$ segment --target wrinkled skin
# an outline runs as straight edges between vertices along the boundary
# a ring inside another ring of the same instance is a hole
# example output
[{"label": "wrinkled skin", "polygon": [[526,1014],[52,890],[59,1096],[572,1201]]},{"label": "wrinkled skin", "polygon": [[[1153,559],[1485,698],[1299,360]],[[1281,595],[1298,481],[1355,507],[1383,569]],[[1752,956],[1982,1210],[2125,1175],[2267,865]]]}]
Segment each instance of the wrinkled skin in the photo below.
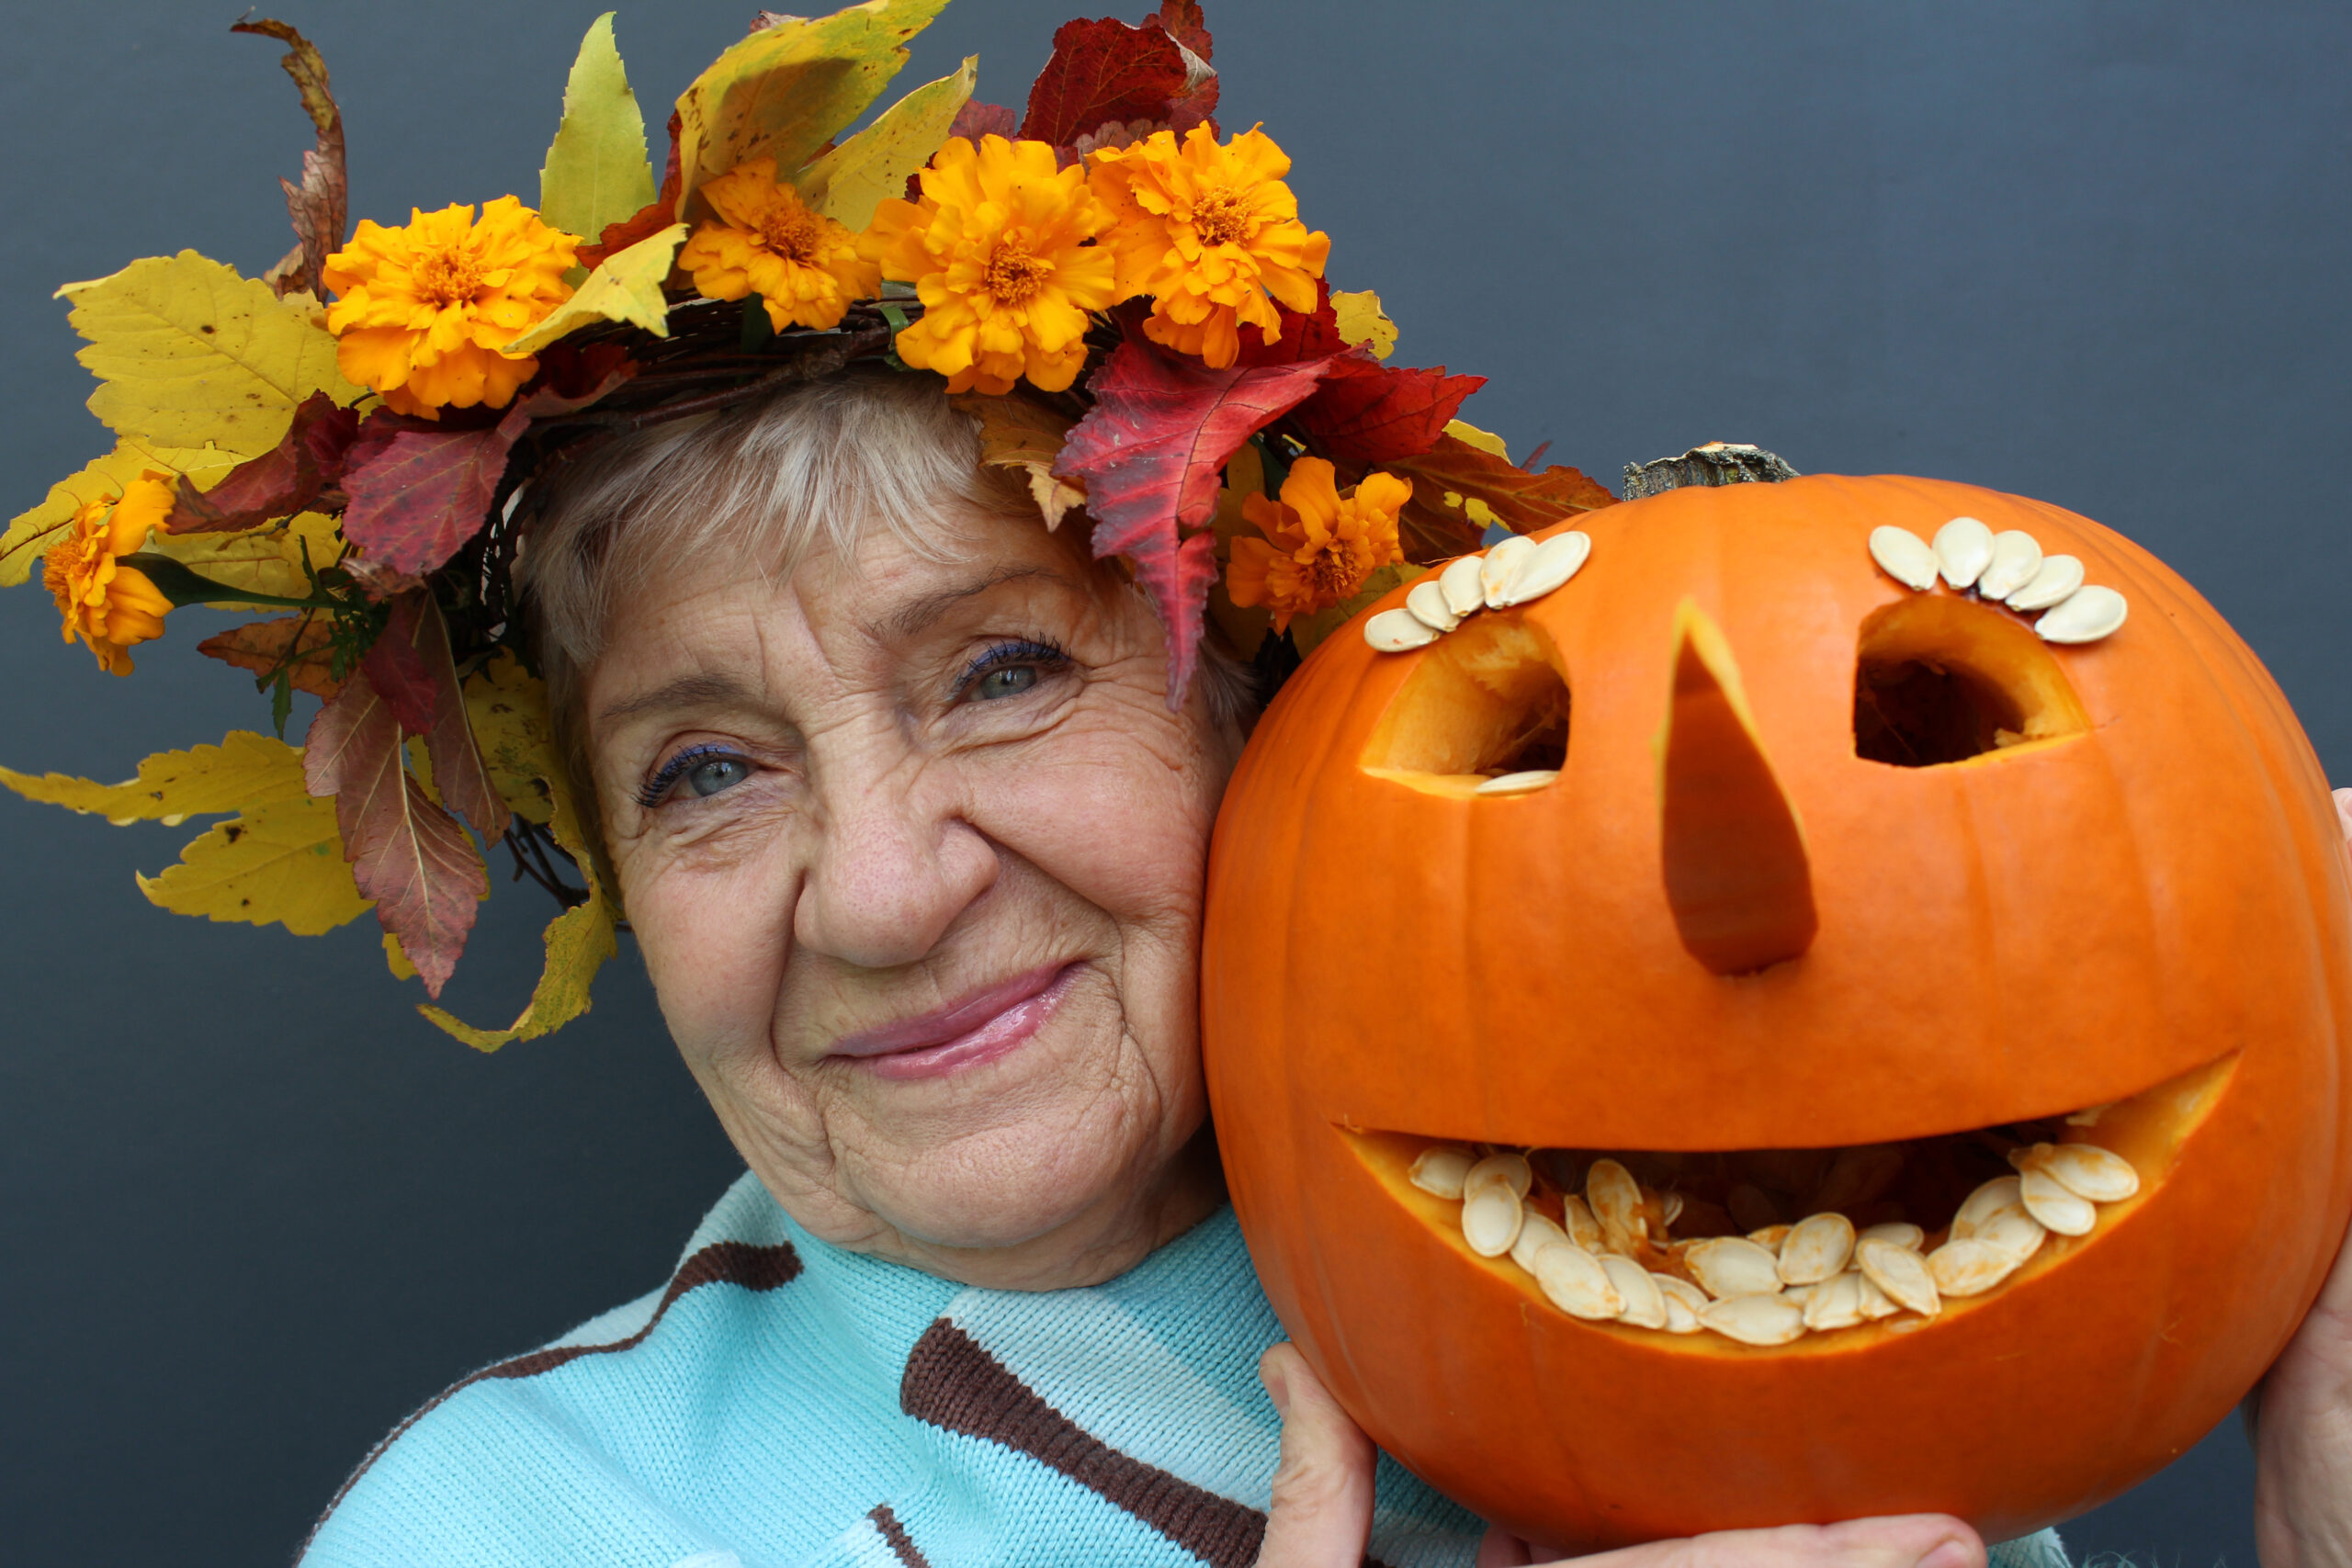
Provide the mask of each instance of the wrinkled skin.
[{"label": "wrinkled skin", "polygon": [[[739,1151],[793,1217],[825,1240],[973,1285],[1057,1289],[1111,1279],[1215,1210],[1224,1194],[1207,1124],[1196,1032],[1197,957],[1207,835],[1242,737],[1213,720],[1198,684],[1180,713],[1167,709],[1164,634],[1143,597],[1086,555],[1082,539],[975,511],[958,514],[952,560],[929,559],[882,526],[866,529],[853,560],[818,548],[787,578],[684,573],[621,608],[586,684],[584,710],[595,789],[624,900],[673,1036]],[[932,1012],[1010,977],[1059,969],[1067,974],[1050,1017],[1008,1055],[927,1077],[894,1077],[834,1048],[847,1037]]]}]

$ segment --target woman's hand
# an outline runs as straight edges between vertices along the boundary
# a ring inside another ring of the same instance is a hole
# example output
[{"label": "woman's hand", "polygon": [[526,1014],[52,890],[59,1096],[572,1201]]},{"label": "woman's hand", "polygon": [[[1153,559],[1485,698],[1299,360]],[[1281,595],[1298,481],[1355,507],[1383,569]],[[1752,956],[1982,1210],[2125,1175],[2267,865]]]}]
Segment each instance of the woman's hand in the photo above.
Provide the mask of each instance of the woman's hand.
[{"label": "woman's hand", "polygon": [[[1274,1346],[1261,1360],[1261,1376],[1283,1420],[1279,1463],[1258,1568],[1360,1568],[1368,1545],[1374,1505],[1374,1447],[1329,1393],[1295,1347]],[[1984,1544],[1966,1524],[1945,1516],[1924,1515],[1757,1530],[1731,1531],[1636,1547],[1573,1560],[1581,1568],[1984,1568]],[[1553,1561],[1557,1554],[1490,1529],[1478,1554],[1478,1568],[1509,1568]],[[2338,1342],[2352,1346],[2352,1325]]]}]

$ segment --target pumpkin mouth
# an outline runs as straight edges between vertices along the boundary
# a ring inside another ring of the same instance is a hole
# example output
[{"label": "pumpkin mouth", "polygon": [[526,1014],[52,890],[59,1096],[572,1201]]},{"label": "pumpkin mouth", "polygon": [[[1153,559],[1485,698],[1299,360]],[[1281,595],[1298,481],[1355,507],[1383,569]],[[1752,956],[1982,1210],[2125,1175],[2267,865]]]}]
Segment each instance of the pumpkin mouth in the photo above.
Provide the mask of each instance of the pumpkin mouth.
[{"label": "pumpkin mouth", "polygon": [[1340,1128],[1354,1152],[1389,1193],[1467,1258],[1580,1325],[1731,1353],[1783,1347],[1849,1348],[1930,1327],[1942,1319],[1989,1306],[2125,1223],[2170,1176],[2182,1145],[2222,1098],[2238,1061],[2236,1052],[2113,1104],[1904,1141],[1834,1148],[1655,1151],[1516,1146]]}]

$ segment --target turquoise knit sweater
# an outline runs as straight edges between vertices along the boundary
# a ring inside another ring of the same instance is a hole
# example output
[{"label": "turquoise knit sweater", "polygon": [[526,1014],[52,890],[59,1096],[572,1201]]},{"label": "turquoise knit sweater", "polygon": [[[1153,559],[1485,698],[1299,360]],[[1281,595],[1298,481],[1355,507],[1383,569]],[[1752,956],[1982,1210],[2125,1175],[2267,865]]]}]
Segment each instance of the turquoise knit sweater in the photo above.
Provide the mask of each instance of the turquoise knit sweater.
[{"label": "turquoise knit sweater", "polygon": [[[706,1218],[667,1286],[537,1350],[475,1372],[404,1422],[365,1461],[318,1524],[301,1559],[307,1568],[898,1568],[1069,1563],[1249,1568],[1259,1550],[1280,1424],[1254,1373],[1259,1354],[1283,1336],[1254,1278],[1234,1214],[1227,1208],[1120,1278],[1095,1288],[1040,1293],[974,1290],[830,1247],[798,1229],[749,1175]],[[1476,1520],[1383,1457],[1371,1557],[1395,1568],[1468,1564],[1481,1529]],[[2054,1534],[1996,1551],[2005,1568],[2064,1568]]]}]

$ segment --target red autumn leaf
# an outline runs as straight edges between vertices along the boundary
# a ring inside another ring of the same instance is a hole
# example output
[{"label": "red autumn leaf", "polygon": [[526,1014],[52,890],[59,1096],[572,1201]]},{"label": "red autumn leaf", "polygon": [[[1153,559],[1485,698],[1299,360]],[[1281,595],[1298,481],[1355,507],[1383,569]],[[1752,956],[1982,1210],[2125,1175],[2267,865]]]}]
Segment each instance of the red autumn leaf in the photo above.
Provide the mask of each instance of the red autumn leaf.
[{"label": "red autumn leaf", "polygon": [[1184,540],[1182,532],[1206,525],[1216,506],[1221,468],[1249,437],[1302,402],[1336,361],[1328,359],[1288,365],[1214,369],[1132,336],[1124,341],[1088,385],[1095,405],[1069,434],[1055,471],[1084,483],[1096,557],[1125,557],[1146,587],[1168,628],[1170,653],[1169,705],[1179,706],[1195,664],[1207,590],[1214,578],[1213,544],[1205,534]]},{"label": "red autumn leaf", "polygon": [[1386,367],[1360,346],[1340,355],[1314,396],[1295,412],[1295,423],[1315,446],[1336,462],[1390,464],[1430,451],[1467,396],[1485,383],[1481,376],[1449,376],[1442,367],[1417,369]]},{"label": "red autumn leaf", "polygon": [[[1555,465],[1536,474],[1454,437],[1442,434],[1430,451],[1411,458],[1385,464],[1388,470],[1414,481],[1414,493],[1399,520],[1410,558],[1421,561],[1477,549],[1482,526],[1467,515],[1465,501],[1478,499],[1516,533],[1532,533],[1583,512],[1612,504],[1616,499],[1606,488],[1573,468]],[[1445,504],[1448,494],[1460,498],[1454,506]]]},{"label": "red autumn leaf", "polygon": [[1206,28],[1203,10],[1197,0],[1163,0],[1159,12],[1148,20],[1146,26],[1157,26],[1169,32],[1185,48],[1204,61],[1212,59],[1212,37]]},{"label": "red autumn leaf", "polygon": [[297,251],[272,269],[267,279],[279,297],[300,289],[324,298],[322,273],[326,257],[341,244],[348,224],[345,139],[340,112],[331,92],[328,73],[320,51],[288,23],[264,18],[232,24],[232,32],[270,37],[289,46],[280,64],[295,84],[316,131],[316,148],[303,153],[301,184],[280,179],[298,241]]},{"label": "red autumn leaf", "polygon": [[324,698],[333,698],[341,684],[334,679],[330,651],[334,628],[323,619],[297,615],[253,623],[215,635],[198,645],[199,653],[266,677],[283,670],[294,690]]},{"label": "red autumn leaf", "polygon": [[382,696],[364,678],[351,681],[322,707],[310,728],[303,750],[306,787],[313,795],[334,797],[340,835],[360,894],[374,901],[380,926],[394,937],[435,998],[453,972],[489,886],[484,862],[457,820],[435,804],[404,765],[401,727]]},{"label": "red autumn leaf", "polygon": [[469,726],[446,623],[431,591],[419,589],[394,598],[387,626],[362,660],[361,669],[406,733],[424,738],[435,788],[443,803],[466,819],[490,841],[505,834],[511,815],[490,779]]},{"label": "red autumn leaf", "polygon": [[1021,135],[1064,147],[1109,122],[1167,122],[1193,76],[1185,51],[1171,34],[1157,27],[1135,28],[1111,18],[1067,22],[1055,35],[1053,54],[1033,86]]},{"label": "red autumn leaf", "polygon": [[1279,335],[1272,344],[1264,342],[1261,330],[1250,328],[1240,332],[1238,363],[1250,366],[1287,364],[1344,353],[1351,345],[1340,335],[1335,309],[1330,305],[1328,281],[1317,279],[1317,309],[1305,315],[1277,304],[1275,308],[1280,321]]},{"label": "red autumn leaf", "polygon": [[164,527],[172,534],[243,531],[305,510],[341,478],[344,459],[358,431],[359,416],[355,410],[336,406],[325,391],[314,392],[296,410],[291,426],[275,449],[236,467],[209,491],[199,491],[184,476],[178,479],[173,506]]},{"label": "red autumn leaf", "polygon": [[425,621],[419,605],[430,600],[429,591],[419,589],[403,592],[391,601],[390,616],[383,631],[362,658],[360,669],[406,733],[421,736],[434,726],[437,694],[432,672],[417,643]]},{"label": "red autumn leaf", "polygon": [[1018,119],[1012,109],[1004,106],[968,99],[957,112],[951,124],[949,134],[977,142],[984,135],[996,134],[1010,141],[1019,135]]}]

